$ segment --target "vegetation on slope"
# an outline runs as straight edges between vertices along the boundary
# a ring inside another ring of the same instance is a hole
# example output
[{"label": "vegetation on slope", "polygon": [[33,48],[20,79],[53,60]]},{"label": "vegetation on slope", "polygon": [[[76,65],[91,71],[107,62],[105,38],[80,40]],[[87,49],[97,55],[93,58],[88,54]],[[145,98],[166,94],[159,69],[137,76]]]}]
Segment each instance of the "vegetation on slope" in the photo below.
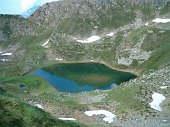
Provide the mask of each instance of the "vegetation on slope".
[{"label": "vegetation on slope", "polygon": [[67,122],[63,121],[54,119],[50,114],[45,112],[42,110],[35,107],[33,107],[27,104],[23,103],[20,99],[10,95],[11,94],[6,93],[6,91],[0,88],[0,108],[1,106],[0,115],[0,125],[3,127],[12,127],[10,126],[17,127],[41,127],[63,127],[78,127],[82,126],[77,123],[69,122]]}]

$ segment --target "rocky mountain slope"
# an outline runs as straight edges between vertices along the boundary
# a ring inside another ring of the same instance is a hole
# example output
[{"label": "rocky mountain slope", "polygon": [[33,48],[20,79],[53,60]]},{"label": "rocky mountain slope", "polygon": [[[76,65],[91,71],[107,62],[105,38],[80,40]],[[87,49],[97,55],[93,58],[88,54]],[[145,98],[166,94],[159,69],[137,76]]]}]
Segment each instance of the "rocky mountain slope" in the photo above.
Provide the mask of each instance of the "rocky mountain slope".
[{"label": "rocky mountain slope", "polygon": [[[170,22],[162,23],[156,22],[155,18],[166,19],[170,18],[170,2],[167,0],[156,0],[152,1],[148,0],[138,0],[134,1],[124,0],[68,0],[59,1],[47,4],[34,13],[30,18],[24,19],[19,16],[14,16],[0,15],[0,83],[3,88],[16,96],[20,96],[27,104],[29,99],[33,99],[35,101],[46,102],[49,98],[54,100],[45,105],[45,111],[49,112],[56,118],[62,114],[66,114],[69,116],[75,115],[80,122],[85,123],[90,120],[83,115],[79,115],[86,109],[97,109],[101,107],[109,110],[115,112],[119,120],[112,125],[123,126],[127,125],[130,126],[156,126],[158,122],[162,126],[167,126],[170,124],[169,111],[169,88],[170,84],[169,79],[170,54],[169,50],[170,46]],[[104,92],[85,93],[81,95],[63,95],[59,93],[51,92],[46,92],[43,88],[51,89],[41,83],[40,79],[28,76],[34,69],[44,67],[58,63],[64,63],[66,62],[96,62],[103,63],[111,67],[119,70],[128,71],[139,75],[139,78],[123,84],[115,90]],[[162,94],[167,97],[163,105],[163,111],[159,112],[151,109],[149,105],[154,91]],[[17,84],[21,82],[25,82],[29,84],[36,82],[34,85],[40,86],[33,90],[30,85],[31,96],[15,92],[18,91]],[[91,121],[92,126],[99,123]],[[83,98],[89,98],[90,102],[84,100]],[[100,96],[99,101],[93,101]],[[39,93],[39,87],[41,87],[42,92]],[[98,124],[105,126],[104,122]],[[160,89],[162,85],[166,89]],[[35,95],[38,90],[39,95]],[[61,101],[60,96],[65,101]],[[56,101],[60,101],[60,104],[56,103]],[[73,104],[71,107],[69,101]],[[158,121],[152,122],[153,119]],[[58,105],[57,109],[54,105]],[[139,125],[135,122],[138,121]]]}]

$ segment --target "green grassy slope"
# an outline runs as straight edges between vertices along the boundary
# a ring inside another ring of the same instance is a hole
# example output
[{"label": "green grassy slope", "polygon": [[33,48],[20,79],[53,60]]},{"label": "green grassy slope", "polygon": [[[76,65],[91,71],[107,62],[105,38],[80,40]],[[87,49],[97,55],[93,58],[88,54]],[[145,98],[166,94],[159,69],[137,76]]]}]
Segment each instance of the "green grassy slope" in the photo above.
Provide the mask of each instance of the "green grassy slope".
[{"label": "green grassy slope", "polygon": [[[105,3],[98,1],[97,3],[85,1],[73,2],[75,1],[69,1],[58,3],[48,4],[36,12],[33,16],[28,19],[23,19],[18,16],[9,16],[1,15],[0,18],[0,28],[5,39],[1,41],[0,48],[8,50],[8,46],[10,45],[14,46],[15,52],[14,58],[7,64],[0,66],[1,75],[12,74],[18,75],[27,72],[32,71],[32,68],[37,67],[43,64],[47,64],[58,57],[64,58],[64,62],[73,62],[86,61],[93,60],[97,62],[104,62],[111,66],[115,68],[122,69],[134,69],[138,70],[140,67],[143,71],[151,69],[152,63],[147,65],[147,62],[141,65],[137,64],[138,60],[133,62],[131,66],[127,67],[123,65],[118,64],[118,59],[117,58],[120,48],[127,39],[127,43],[132,43],[131,46],[132,47],[136,44],[140,37],[146,34],[146,37],[142,46],[142,48],[146,51],[152,50],[156,49],[152,55],[151,59],[157,59],[157,53],[163,54],[164,48],[159,48],[160,44],[156,43],[161,39],[157,36],[153,35],[146,32],[148,30],[152,30],[152,27],[146,28],[140,28],[134,31],[134,27],[127,29],[129,30],[121,31],[120,27],[133,23],[137,17],[142,19],[143,22],[154,18],[156,13],[163,10],[156,10],[153,5],[144,3],[140,4],[133,4],[125,0],[122,0],[115,3],[112,1],[106,1]],[[80,38],[84,37],[88,37],[94,34],[104,36],[105,33],[109,31],[116,31],[115,38],[103,37],[99,42],[90,44],[82,44],[77,42],[72,38],[76,37]],[[168,54],[165,54],[161,61],[152,68],[157,68],[164,63],[167,59]],[[164,35],[159,34],[163,38],[167,39],[160,43],[164,45],[164,41],[169,40],[168,39],[169,33],[167,29]],[[40,46],[49,39],[50,39],[50,48],[48,49]],[[162,14],[167,14],[169,5],[168,2],[164,10],[167,10]],[[129,32],[127,31],[132,32],[128,37],[124,37],[125,32]],[[124,46],[128,48],[128,44]],[[124,55],[126,56],[129,54],[125,53]],[[157,47],[153,47],[154,44]],[[157,34],[158,32],[158,27],[157,30]],[[57,11],[56,6],[58,9]]]},{"label": "green grassy slope", "polygon": [[50,114],[45,112],[42,110],[31,106],[22,102],[20,99],[10,95],[11,94],[6,93],[6,91],[2,89],[0,89],[0,108],[1,106],[0,115],[0,125],[3,127],[12,127],[10,126],[17,127],[41,127],[63,127],[82,127],[85,125],[81,125],[77,123],[70,122],[66,122],[54,119]]}]

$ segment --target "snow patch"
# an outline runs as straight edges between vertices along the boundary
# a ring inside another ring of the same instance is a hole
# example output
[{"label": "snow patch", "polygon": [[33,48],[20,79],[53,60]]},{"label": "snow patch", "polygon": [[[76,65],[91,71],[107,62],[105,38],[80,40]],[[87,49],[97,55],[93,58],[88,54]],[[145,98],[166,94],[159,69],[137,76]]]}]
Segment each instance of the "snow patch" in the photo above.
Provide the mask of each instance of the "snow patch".
[{"label": "snow patch", "polygon": [[150,23],[145,23],[145,26],[148,26],[149,24]]},{"label": "snow patch", "polygon": [[114,32],[113,32],[106,34],[106,36],[112,37],[114,34]]},{"label": "snow patch", "polygon": [[35,104],[34,106],[41,109],[44,109],[42,105],[38,104]]},{"label": "snow patch", "polygon": [[49,43],[49,40],[48,40],[41,46],[48,48],[47,44]]},{"label": "snow patch", "polygon": [[161,89],[167,89],[169,87],[167,86],[160,86]]},{"label": "snow patch", "polygon": [[7,59],[1,59],[3,62],[8,61],[10,60]]},{"label": "snow patch", "polygon": [[155,93],[154,91],[154,94],[152,96],[153,101],[150,103],[149,103],[151,107],[152,108],[156,110],[161,111],[160,104],[167,98],[165,97],[161,94],[159,93]]},{"label": "snow patch", "polygon": [[58,118],[59,120],[70,121],[76,121],[76,119],[74,118]]},{"label": "snow patch", "polygon": [[170,19],[163,19],[157,18],[155,19],[151,22],[158,23],[166,23],[170,22]]},{"label": "snow patch", "polygon": [[98,36],[92,36],[87,39],[85,40],[77,40],[77,42],[84,43],[91,43],[96,41],[100,39],[102,39]]},{"label": "snow patch", "polygon": [[11,53],[4,53],[0,55],[4,56],[8,56],[13,54]]},{"label": "snow patch", "polygon": [[77,40],[77,38],[75,37],[72,39]]},{"label": "snow patch", "polygon": [[97,27],[99,26],[94,26],[95,29],[99,28]]},{"label": "snow patch", "polygon": [[87,111],[84,113],[88,116],[99,115],[104,115],[106,116],[102,119],[105,121],[109,123],[112,123],[114,118],[116,118],[116,115],[115,115],[108,111],[104,110],[94,110],[92,111]]},{"label": "snow patch", "polygon": [[64,60],[61,58],[56,58],[56,60],[60,61]]}]

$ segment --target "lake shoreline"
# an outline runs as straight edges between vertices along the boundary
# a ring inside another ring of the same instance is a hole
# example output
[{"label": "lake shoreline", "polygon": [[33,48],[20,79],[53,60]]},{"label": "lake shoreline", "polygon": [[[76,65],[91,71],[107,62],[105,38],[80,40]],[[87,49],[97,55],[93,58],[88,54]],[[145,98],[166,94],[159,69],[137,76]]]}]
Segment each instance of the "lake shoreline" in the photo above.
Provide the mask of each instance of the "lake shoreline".
[{"label": "lake shoreline", "polygon": [[[104,61],[98,61],[94,60],[92,61],[62,61],[55,63],[54,63],[51,65],[58,64],[67,64],[71,63],[69,64],[74,63],[91,63],[102,64],[112,69],[112,70],[124,72],[130,73],[136,75],[137,77],[140,76],[140,72],[136,70],[131,68],[132,69],[127,68],[129,69],[122,69],[114,67],[113,66],[109,64]],[[49,66],[51,66],[50,64]]]},{"label": "lake shoreline", "polygon": [[84,62],[82,63],[62,63],[54,64],[54,65],[35,70],[32,74],[34,74],[47,80],[57,89],[61,92],[76,92],[89,91],[98,89],[103,90],[112,89],[110,88],[116,87],[122,83],[130,80],[137,77],[132,73],[114,70],[104,64],[91,62]]}]

